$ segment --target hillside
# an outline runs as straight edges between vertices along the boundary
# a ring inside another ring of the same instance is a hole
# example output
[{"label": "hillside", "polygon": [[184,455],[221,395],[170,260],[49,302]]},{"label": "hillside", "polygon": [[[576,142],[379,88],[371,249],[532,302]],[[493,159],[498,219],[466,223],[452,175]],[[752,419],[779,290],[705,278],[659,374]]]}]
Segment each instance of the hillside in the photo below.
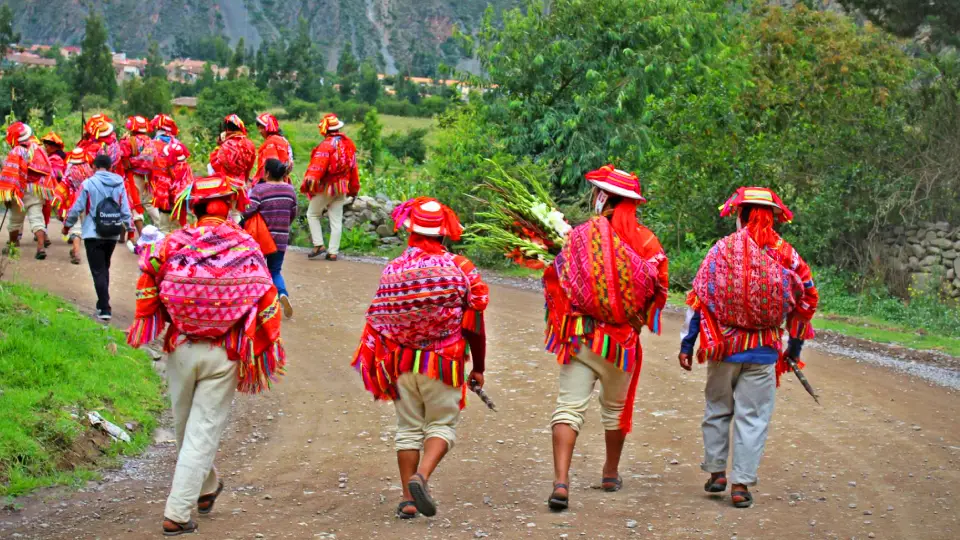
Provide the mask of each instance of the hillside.
[{"label": "hillside", "polygon": [[441,61],[454,65],[459,59],[459,53],[449,38],[455,25],[468,30],[476,28],[488,4],[498,10],[518,6],[522,0],[152,0],[112,0],[108,2],[91,2],[87,0],[2,0],[14,10],[16,31],[21,32],[25,43],[78,45],[83,37],[85,17],[90,6],[102,13],[107,23],[113,49],[133,55],[144,55],[150,39],[158,41],[167,55],[177,56],[196,55],[198,43],[209,42],[217,36],[224,36],[232,46],[242,37],[247,46],[255,48],[264,40],[272,40],[294,32],[301,17],[309,22],[311,34],[324,51],[329,65],[333,67],[344,43],[350,41],[358,57],[375,59],[381,68],[390,72],[410,66],[418,72]]}]

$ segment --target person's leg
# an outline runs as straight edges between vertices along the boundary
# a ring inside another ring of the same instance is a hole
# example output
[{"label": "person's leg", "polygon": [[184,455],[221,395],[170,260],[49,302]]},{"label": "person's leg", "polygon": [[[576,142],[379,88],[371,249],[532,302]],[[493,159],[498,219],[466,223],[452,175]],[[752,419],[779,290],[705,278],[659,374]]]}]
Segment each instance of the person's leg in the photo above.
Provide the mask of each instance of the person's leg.
[{"label": "person's leg", "polygon": [[627,433],[620,426],[621,417],[624,413],[633,373],[623,371],[611,362],[588,349],[584,348],[578,357],[587,364],[598,374],[601,387],[600,397],[601,419],[605,432],[606,457],[602,472],[603,488],[608,491],[614,491],[619,490],[621,483],[619,475],[619,465]]},{"label": "person's leg", "polygon": [[48,240],[43,213],[43,207],[44,201],[31,191],[25,193],[23,198],[24,204],[25,220],[24,227],[29,228],[30,232],[34,235],[37,241],[37,245],[36,250],[37,254],[36,258],[40,259],[45,258],[45,248]]},{"label": "person's leg", "polygon": [[[168,355],[166,373],[174,424],[176,447],[178,451],[182,448],[185,435],[187,422],[193,402],[196,383],[196,365],[197,355],[195,349],[196,345],[191,343],[185,343]],[[169,502],[165,516],[179,523],[189,522],[192,505],[184,508],[170,507]]]},{"label": "person's leg", "polygon": [[283,296],[287,296],[288,292],[285,285],[285,281],[281,273],[285,255],[285,251],[276,251],[266,257],[266,262],[274,284],[278,291],[278,295]]},{"label": "person's leg", "polygon": [[427,481],[447,452],[453,448],[456,440],[456,427],[459,421],[461,411],[460,404],[462,397],[462,390],[446,384],[442,381],[419,374],[414,374],[418,379],[425,406],[425,414],[424,435],[425,439],[423,456],[417,470]]},{"label": "person's leg", "polygon": [[[412,501],[413,498],[408,488],[408,483],[410,479],[416,472],[420,462],[420,452],[423,446],[424,436],[425,406],[414,374],[407,373],[400,376],[397,381],[398,399],[394,401],[397,414],[397,431],[395,437],[395,445],[402,489],[403,501]],[[416,513],[414,509],[404,510],[411,514]]]},{"label": "person's leg", "polygon": [[108,313],[112,313],[112,309],[110,303],[110,293],[109,289],[110,283],[110,270],[112,258],[117,245],[116,241],[102,240],[102,246],[104,261],[104,299],[105,309]]},{"label": "person's leg", "polygon": [[[584,417],[598,376],[591,368],[576,357],[572,357],[569,363],[560,367],[559,390],[556,407],[551,420],[555,475],[554,484],[569,485],[569,471],[576,440],[584,421]],[[559,495],[567,496],[569,489],[556,490]]]},{"label": "person's leg", "polygon": [[319,194],[310,199],[307,211],[307,220],[315,253],[324,247],[321,218],[330,200],[328,196],[324,194]]},{"label": "person's leg", "polygon": [[338,256],[342,233],[343,211],[346,202],[346,196],[340,195],[329,204],[328,211],[331,232],[330,233],[330,239],[328,251],[330,256]]},{"label": "person's leg", "polygon": [[170,494],[167,501],[164,517],[177,523],[189,522],[191,512],[201,494],[214,492],[217,488],[217,479],[213,467],[222,434],[227,424],[237,382],[237,363],[228,359],[225,349],[202,343],[186,343],[177,348],[189,347],[185,353],[192,363],[196,381],[179,451]]},{"label": "person's leg", "polygon": [[97,297],[97,302],[96,307],[98,311],[104,311],[108,309],[109,301],[108,279],[106,276],[106,266],[105,253],[100,240],[88,238],[84,239],[84,243],[88,265],[90,269]]},{"label": "person's leg", "polygon": [[770,420],[774,410],[776,386],[775,364],[744,364],[735,388],[734,395],[734,431],[733,466],[730,480],[733,489],[745,491],[747,487],[756,485],[758,480],[757,472],[765,447]]},{"label": "person's leg", "polygon": [[707,368],[707,379],[705,387],[705,408],[702,429],[704,445],[704,459],[700,469],[713,475],[725,474],[729,453],[730,424],[733,417],[734,405],[734,387],[742,364],[710,361]]}]

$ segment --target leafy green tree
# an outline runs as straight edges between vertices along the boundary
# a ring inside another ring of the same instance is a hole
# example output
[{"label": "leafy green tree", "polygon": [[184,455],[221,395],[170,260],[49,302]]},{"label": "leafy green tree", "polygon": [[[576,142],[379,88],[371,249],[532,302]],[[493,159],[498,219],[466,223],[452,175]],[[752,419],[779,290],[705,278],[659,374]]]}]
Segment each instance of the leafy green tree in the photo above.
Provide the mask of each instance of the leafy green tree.
[{"label": "leafy green tree", "polygon": [[337,68],[337,73],[339,81],[339,92],[342,100],[347,100],[351,98],[357,81],[359,66],[355,56],[353,54],[351,45],[348,41],[344,46],[340,55]]},{"label": "leafy green tree", "polygon": [[212,66],[209,61],[204,64],[203,72],[196,83],[196,91],[198,95],[201,92],[205,89],[211,87],[215,84],[216,80]]},{"label": "leafy green tree", "polygon": [[725,50],[719,38],[727,8],[723,0],[554,0],[547,11],[541,2],[530,2],[526,10],[505,12],[502,27],[494,22],[493,11],[489,9],[476,38],[466,40],[480,60],[490,82],[489,103],[483,115],[502,132],[508,151],[519,156],[530,156],[553,172],[555,182],[561,192],[571,194],[584,188],[583,173],[618,158],[638,157],[648,150],[654,133],[645,120],[650,100],[671,93],[676,86],[709,71],[711,62]]},{"label": "leafy green tree", "polygon": [[357,91],[357,95],[360,100],[371,105],[375,104],[382,94],[382,87],[379,80],[376,68],[372,62],[366,61],[361,67],[360,81]]},{"label": "leafy green tree", "polygon": [[357,140],[359,148],[362,152],[364,164],[369,168],[371,177],[375,177],[377,167],[383,162],[383,153],[384,145],[382,135],[383,126],[379,119],[378,113],[376,109],[370,109],[364,118]]},{"label": "leafy green tree", "polygon": [[170,84],[164,79],[155,77],[142,80],[135,79],[125,82],[122,89],[124,100],[122,108],[125,115],[139,115],[149,118],[159,113],[168,113],[172,111]]},{"label": "leafy green tree", "polygon": [[238,42],[230,61],[227,77],[228,80],[235,80],[239,75],[241,67],[244,65],[246,51],[244,38],[241,37]]},{"label": "leafy green tree", "polygon": [[51,69],[34,69],[21,67],[8,70],[0,80],[0,116],[6,116],[12,112],[17,119],[26,121],[32,110],[39,110],[43,116],[45,124],[51,124],[55,114],[69,112],[69,86]]},{"label": "leafy green tree", "polygon": [[156,78],[165,80],[167,77],[167,73],[164,60],[160,52],[158,42],[151,40],[148,51],[147,60],[144,76],[146,78]]},{"label": "leafy green tree", "polygon": [[5,60],[10,49],[9,44],[20,42],[21,35],[15,32],[13,26],[14,17],[11,8],[5,3],[0,8],[0,61]]},{"label": "leafy green tree", "polygon": [[86,21],[86,29],[84,38],[82,42],[82,51],[76,59],[76,71],[73,86],[75,103],[79,103],[82,96],[93,94],[102,95],[113,101],[117,94],[116,74],[113,69],[111,52],[107,44],[107,33],[103,20],[92,10]]},{"label": "leafy green tree", "polygon": [[923,26],[929,26],[933,42],[956,46],[960,45],[960,1],[900,0],[840,0],[840,4],[851,10],[857,9],[876,24],[901,37],[914,37]]},{"label": "leafy green tree", "polygon": [[426,158],[426,145],[424,141],[428,131],[422,128],[414,128],[405,133],[393,133],[383,138],[384,146],[389,153],[398,159],[403,160],[409,160],[417,164],[423,164]]},{"label": "leafy green tree", "polygon": [[218,134],[224,117],[232,113],[236,113],[249,125],[254,125],[256,114],[264,109],[267,105],[267,98],[264,92],[257,87],[254,82],[248,79],[243,78],[232,81],[219,81],[202,91],[198,96],[197,115],[198,125],[204,134],[212,138]]}]

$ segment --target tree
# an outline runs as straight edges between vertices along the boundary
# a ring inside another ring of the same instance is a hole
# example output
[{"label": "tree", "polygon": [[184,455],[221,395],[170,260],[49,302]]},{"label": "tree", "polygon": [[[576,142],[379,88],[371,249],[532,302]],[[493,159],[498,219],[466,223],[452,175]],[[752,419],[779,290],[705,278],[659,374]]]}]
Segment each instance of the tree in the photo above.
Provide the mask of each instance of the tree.
[{"label": "tree", "polygon": [[382,87],[379,80],[376,68],[371,61],[367,61],[362,64],[360,75],[360,80],[357,92],[358,98],[362,101],[372,105],[375,104],[380,97],[382,92]]},{"label": "tree", "polygon": [[198,124],[205,134],[213,138],[219,133],[223,119],[228,115],[233,113],[237,114],[249,125],[254,125],[256,114],[267,106],[267,99],[265,93],[256,86],[254,82],[248,79],[243,78],[233,81],[219,81],[202,91],[198,96],[197,114]]},{"label": "tree", "polygon": [[82,96],[89,95],[101,95],[111,100],[117,96],[117,88],[116,75],[113,68],[111,51],[107,45],[107,32],[102,19],[92,11],[86,20],[86,27],[85,36],[82,42],[82,51],[76,60],[76,72],[73,86],[74,90],[74,103],[78,104]]},{"label": "tree", "polygon": [[359,68],[357,61],[352,52],[352,46],[348,41],[344,46],[340,55],[338,63],[337,71],[340,87],[339,92],[342,100],[348,100],[352,95],[355,86]]},{"label": "tree", "polygon": [[138,115],[150,118],[159,113],[168,113],[172,111],[170,84],[164,79],[152,77],[144,80],[136,79],[125,82],[123,88],[124,103],[122,109],[125,115]]},{"label": "tree", "polygon": [[69,111],[69,87],[63,80],[59,78],[54,69],[36,69],[20,67],[8,70],[0,80],[0,116],[6,116],[12,112],[17,119],[26,121],[32,110],[40,110],[46,124],[50,124],[57,113]]},{"label": "tree", "polygon": [[151,40],[148,51],[147,60],[144,76],[146,78],[156,78],[165,80],[167,77],[167,72],[163,58],[160,54],[158,42]]},{"label": "tree", "polygon": [[419,85],[410,80],[409,72],[405,72],[397,76],[394,88],[396,95],[399,99],[403,99],[414,105],[419,105],[422,100]]},{"label": "tree", "polygon": [[382,161],[382,157],[384,145],[382,137],[382,131],[383,127],[376,109],[371,109],[365,116],[357,141],[363,154],[363,161],[367,167],[369,167],[371,177],[375,177],[375,173],[378,166]]},{"label": "tree", "polygon": [[205,89],[214,85],[216,81],[214,72],[211,63],[207,61],[204,65],[203,71],[196,83],[196,91],[198,94]]},{"label": "tree", "polygon": [[952,1],[888,0],[840,0],[840,4],[850,10],[858,10],[876,24],[899,36],[906,37],[914,37],[923,26],[929,26],[933,42],[947,45],[960,46],[960,2]]},{"label": "tree", "polygon": [[323,88],[322,79],[325,61],[321,50],[313,44],[309,31],[309,22],[301,16],[299,20],[297,36],[288,48],[288,57],[290,61],[290,71],[295,77],[297,85],[295,94],[297,98],[307,101],[317,101],[322,98]]},{"label": "tree", "polygon": [[245,43],[244,38],[241,37],[238,42],[230,62],[227,77],[228,80],[234,80],[239,76],[241,67],[244,65],[246,52],[245,49]]},{"label": "tree", "polygon": [[18,33],[14,32],[13,26],[14,16],[10,7],[6,3],[0,7],[0,61],[5,60],[8,53],[10,44],[19,42],[22,36]]}]

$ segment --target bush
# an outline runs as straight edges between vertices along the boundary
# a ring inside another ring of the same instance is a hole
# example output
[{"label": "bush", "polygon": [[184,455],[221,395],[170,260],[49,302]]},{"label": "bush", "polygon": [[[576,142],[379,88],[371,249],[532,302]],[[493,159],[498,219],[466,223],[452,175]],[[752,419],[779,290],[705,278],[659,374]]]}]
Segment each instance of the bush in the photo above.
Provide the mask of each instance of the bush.
[{"label": "bush", "polygon": [[6,116],[12,112],[19,119],[25,120],[33,109],[41,110],[46,123],[52,122],[53,117],[59,113],[68,112],[70,107],[69,86],[51,69],[14,68],[5,72],[0,81],[0,115]]},{"label": "bush", "polygon": [[285,106],[285,119],[295,120],[318,121],[321,107],[317,104],[298,99],[292,99]]},{"label": "bush", "polygon": [[96,94],[89,94],[84,96],[80,100],[80,106],[83,111],[99,111],[104,109],[108,109],[112,107],[112,102],[108,97]]},{"label": "bush", "polygon": [[198,97],[197,113],[198,127],[201,131],[205,131],[208,137],[215,138],[220,132],[223,120],[229,114],[238,114],[243,121],[250,127],[254,126],[256,115],[267,106],[267,98],[265,93],[256,87],[251,80],[243,78],[231,81],[217,81],[213,86],[202,91]]},{"label": "bush", "polygon": [[123,114],[129,116],[138,115],[150,118],[159,113],[170,113],[172,109],[170,85],[165,79],[151,78],[146,80],[136,79],[125,82],[122,88],[122,94],[124,98],[124,102],[121,108]]},{"label": "bush", "polygon": [[428,132],[427,129],[419,128],[409,130],[405,133],[392,133],[383,138],[384,145],[389,153],[400,160],[409,160],[416,164],[422,164],[426,158],[426,146],[424,139]]}]

